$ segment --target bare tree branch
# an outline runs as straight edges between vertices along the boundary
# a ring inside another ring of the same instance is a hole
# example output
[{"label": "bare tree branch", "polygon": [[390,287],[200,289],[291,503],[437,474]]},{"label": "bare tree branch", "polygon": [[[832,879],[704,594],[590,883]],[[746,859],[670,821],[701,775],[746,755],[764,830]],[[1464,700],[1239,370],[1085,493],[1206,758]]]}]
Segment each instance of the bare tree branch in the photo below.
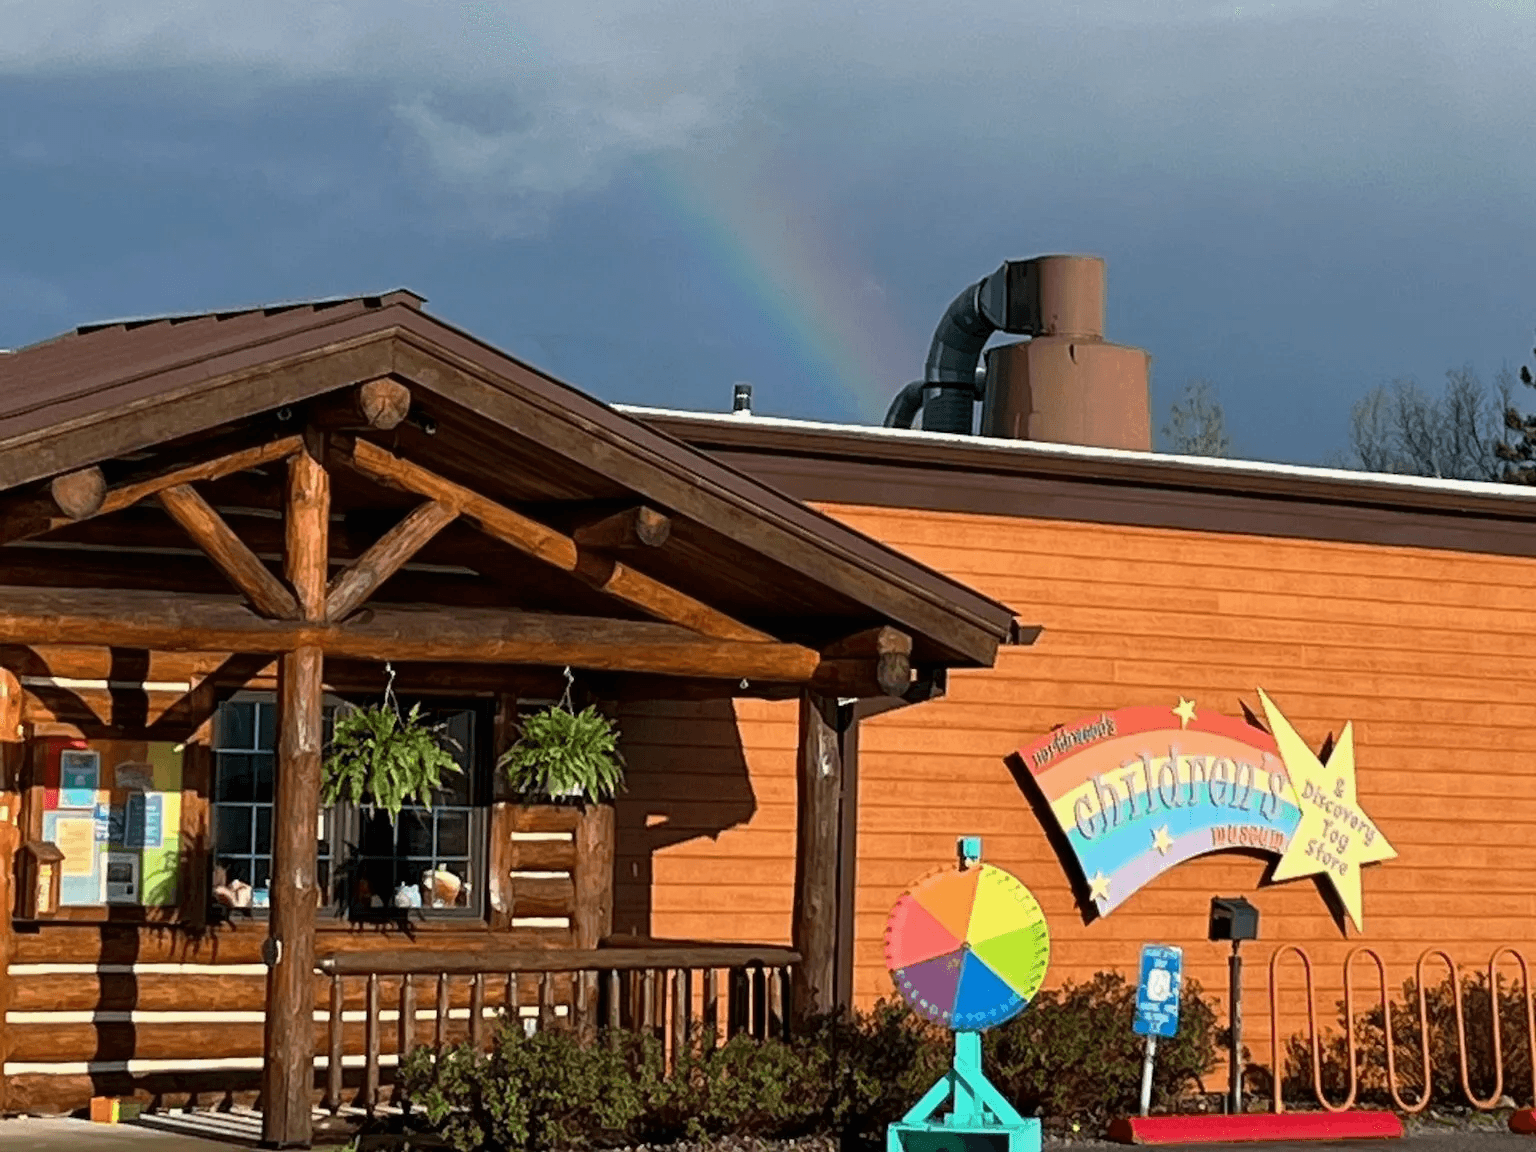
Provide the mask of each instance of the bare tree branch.
[{"label": "bare tree branch", "polygon": [[1400,380],[1373,388],[1352,407],[1347,465],[1364,471],[1487,481],[1503,480],[1506,468],[1500,446],[1505,444],[1513,378],[1506,369],[1500,372],[1491,391],[1469,366],[1446,372],[1446,384],[1440,396],[1427,395],[1413,380]]},{"label": "bare tree branch", "polygon": [[1224,426],[1224,411],[1217,396],[1215,385],[1207,380],[1193,380],[1186,385],[1182,397],[1183,403],[1175,402],[1170,409],[1169,419],[1162,429],[1165,449],[1173,454],[1220,457],[1228,456],[1231,445]]}]

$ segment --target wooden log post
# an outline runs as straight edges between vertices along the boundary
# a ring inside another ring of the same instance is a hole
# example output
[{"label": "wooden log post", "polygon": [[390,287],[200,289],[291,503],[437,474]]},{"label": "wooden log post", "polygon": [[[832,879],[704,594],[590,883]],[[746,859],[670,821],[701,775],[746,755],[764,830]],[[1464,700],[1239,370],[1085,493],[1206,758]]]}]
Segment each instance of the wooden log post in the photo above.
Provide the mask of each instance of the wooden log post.
[{"label": "wooden log post", "polygon": [[797,828],[792,932],[793,946],[803,959],[794,970],[791,1010],[798,1020],[832,1012],[835,1007],[835,976],[837,933],[839,799],[842,773],[837,701],[806,692],[800,696],[797,777]]},{"label": "wooden log post", "polygon": [[[308,1147],[312,1138],[310,1099],[314,1076],[314,1015],[315,925],[318,900],[316,850],[321,768],[324,657],[320,646],[302,645],[280,657],[278,680],[279,755],[276,776],[268,952],[268,974],[262,1081],[262,1145],[274,1148]],[[327,570],[330,481],[311,443],[290,460],[288,495],[285,568],[302,616],[307,620],[323,619]]]}]

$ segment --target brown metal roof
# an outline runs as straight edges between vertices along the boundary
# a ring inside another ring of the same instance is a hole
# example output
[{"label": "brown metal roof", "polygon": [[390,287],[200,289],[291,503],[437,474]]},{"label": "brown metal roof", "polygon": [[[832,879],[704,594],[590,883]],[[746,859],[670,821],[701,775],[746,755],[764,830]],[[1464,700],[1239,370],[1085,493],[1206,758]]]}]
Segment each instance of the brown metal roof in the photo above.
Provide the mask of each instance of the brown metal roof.
[{"label": "brown metal roof", "polygon": [[[752,548],[766,566],[743,575],[742,587],[769,601],[778,580],[795,612],[826,611],[829,625],[862,614],[909,628],[929,658],[953,664],[990,664],[995,646],[1013,636],[1013,611],[808,507],[791,497],[511,357],[423,312],[423,297],[398,290],[390,294],[90,325],[0,358],[0,489],[8,489],[270,413],[374,376],[394,374],[444,401],[444,435],[412,441],[430,465],[482,473],[486,487],[510,500],[538,499],[537,489],[518,485],[516,446],[541,466],[543,479],[564,483],[559,498],[628,496],[654,502],[710,528],[695,546],[719,548],[722,564]],[[458,458],[455,439],[474,451]]]}]

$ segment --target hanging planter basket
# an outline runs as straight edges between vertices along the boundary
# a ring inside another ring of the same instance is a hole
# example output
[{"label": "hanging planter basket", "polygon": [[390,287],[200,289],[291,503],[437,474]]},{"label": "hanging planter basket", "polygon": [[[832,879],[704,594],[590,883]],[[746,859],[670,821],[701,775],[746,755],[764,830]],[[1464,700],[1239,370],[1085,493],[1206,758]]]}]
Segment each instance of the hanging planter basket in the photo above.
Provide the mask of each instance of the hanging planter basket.
[{"label": "hanging planter basket", "polygon": [[561,701],[527,717],[521,724],[517,741],[500,758],[497,766],[506,771],[512,791],[526,804],[603,804],[611,802],[623,787],[625,765],[618,747],[619,733],[616,724],[592,706],[576,711],[571,703],[572,674],[566,669],[566,689]]},{"label": "hanging planter basket", "polygon": [[419,703],[402,715],[392,690],[395,672],[386,664],[389,677],[382,702],[341,712],[335,719],[329,751],[323,763],[322,803],[327,806],[343,801],[385,812],[393,823],[407,804],[430,809],[436,793],[442,789],[445,774],[463,772],[452,753],[453,741],[444,735],[441,725],[431,725],[421,718]]}]

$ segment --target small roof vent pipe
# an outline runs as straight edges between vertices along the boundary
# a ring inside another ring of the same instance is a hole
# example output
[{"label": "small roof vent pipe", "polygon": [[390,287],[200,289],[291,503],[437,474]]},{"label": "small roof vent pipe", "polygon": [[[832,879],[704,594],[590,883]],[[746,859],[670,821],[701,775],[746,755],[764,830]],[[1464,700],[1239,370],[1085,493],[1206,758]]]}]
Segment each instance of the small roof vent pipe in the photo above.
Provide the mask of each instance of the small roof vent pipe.
[{"label": "small roof vent pipe", "polygon": [[738,382],[734,385],[732,414],[736,416],[751,416],[752,392],[752,385],[747,382]]}]

